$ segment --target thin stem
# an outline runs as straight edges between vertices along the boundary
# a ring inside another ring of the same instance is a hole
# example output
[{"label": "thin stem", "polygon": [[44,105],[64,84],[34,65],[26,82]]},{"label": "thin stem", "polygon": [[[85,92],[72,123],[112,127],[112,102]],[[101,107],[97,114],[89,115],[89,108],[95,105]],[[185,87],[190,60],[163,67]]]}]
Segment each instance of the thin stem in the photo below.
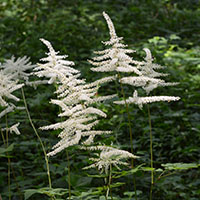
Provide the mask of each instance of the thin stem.
[{"label": "thin stem", "polygon": [[[128,118],[129,132],[130,142],[131,148],[131,152],[133,155],[133,136],[131,124],[131,119],[129,109],[129,107],[126,101],[126,97],[125,94],[124,89],[120,80],[119,80],[120,84],[121,90],[123,97],[123,98],[125,102],[126,110]],[[135,175],[133,175],[133,180],[135,195],[135,199],[137,200],[137,193],[136,186]],[[131,162],[131,167],[134,168],[134,160],[132,157]],[[118,74],[118,78],[120,79],[121,77],[119,72]]]},{"label": "thin stem", "polygon": [[108,187],[106,196],[108,199],[109,193],[110,192],[111,199],[113,200],[112,195],[111,187],[112,177],[112,166],[110,163],[110,171],[108,181]]},{"label": "thin stem", "polygon": [[[8,188],[9,196],[9,200],[11,200],[11,186],[10,188],[11,183],[10,176],[11,163],[8,152],[7,154],[8,158]],[[6,143],[5,141],[6,145],[7,149],[9,145],[8,141],[9,139],[8,131],[8,127],[7,114],[5,115],[6,129]]]},{"label": "thin stem", "polygon": [[[129,107],[126,101],[126,98],[123,86],[122,85],[121,81],[119,81],[120,83],[121,90],[123,97],[123,98],[125,102],[126,110],[128,118],[129,132],[130,140],[131,150],[132,155],[133,153],[133,136],[131,124],[131,119],[129,109]],[[132,158],[131,161],[132,167],[134,167],[134,161]],[[118,75],[119,79],[121,78],[119,72]]]},{"label": "thin stem", "polygon": [[0,127],[2,139],[5,146],[6,146],[6,143],[4,135],[2,129]]},{"label": "thin stem", "polygon": [[162,176],[163,173],[164,175],[164,172],[162,173],[161,174],[157,179],[158,182],[159,180],[166,177],[177,173],[178,172],[172,172]]},{"label": "thin stem", "polygon": [[[10,165],[13,175],[16,185],[18,193],[19,193],[20,199],[22,199],[21,193],[22,194],[20,190],[19,185],[16,178],[14,168],[13,169],[12,165]],[[7,143],[6,141],[2,130],[1,127],[0,127],[2,139],[5,146],[7,146],[6,142]],[[8,158],[9,155],[8,152],[6,152]],[[1,200],[1,197],[0,199]]]},{"label": "thin stem", "polygon": [[151,174],[151,181],[150,196],[150,200],[152,200],[152,193],[154,181],[154,177],[153,164],[153,146],[152,131],[151,116],[150,111],[150,107],[151,106],[147,105],[148,111],[149,126],[150,132],[150,147],[151,161],[150,160],[151,164],[151,169],[152,167]]},{"label": "thin stem", "polygon": [[38,140],[39,140],[42,147],[43,152],[45,157],[47,172],[48,179],[49,183],[49,188],[51,189],[52,187],[50,173],[48,159],[45,148],[41,139],[32,121],[27,105],[24,92],[23,88],[21,88],[22,94],[22,95],[24,102],[25,107],[29,121],[35,133],[38,138]]},{"label": "thin stem", "polygon": [[21,193],[20,188],[18,182],[16,178],[15,172],[13,167],[11,164],[11,168],[13,176],[13,177],[15,181],[18,193],[20,197],[20,199],[23,199],[22,195],[22,191]]},{"label": "thin stem", "polygon": [[69,195],[69,199],[71,199],[71,183],[70,170],[70,164],[68,151],[66,150],[67,157],[68,169],[68,181]]}]

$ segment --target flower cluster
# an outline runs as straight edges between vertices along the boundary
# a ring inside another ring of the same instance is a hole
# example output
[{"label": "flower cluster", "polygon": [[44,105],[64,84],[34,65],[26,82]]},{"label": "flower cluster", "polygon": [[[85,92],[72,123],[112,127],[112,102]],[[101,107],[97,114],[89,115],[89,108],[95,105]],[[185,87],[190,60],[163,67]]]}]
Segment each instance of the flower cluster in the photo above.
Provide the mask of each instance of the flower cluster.
[{"label": "flower cluster", "polygon": [[105,42],[103,42],[103,44],[111,46],[111,47],[105,50],[101,51],[96,51],[95,53],[101,55],[88,61],[93,65],[97,67],[91,68],[92,71],[99,72],[108,72],[112,71],[121,72],[133,72],[137,74],[137,75],[141,75],[141,73],[135,66],[131,65],[135,63],[138,61],[133,60],[128,54],[135,52],[135,51],[130,49],[126,49],[127,46],[120,42],[123,38],[116,35],[115,29],[113,24],[109,16],[104,12],[103,11],[103,15],[107,22],[110,33],[110,40]]},{"label": "flower cluster", "polygon": [[113,147],[105,146],[97,146],[93,147],[89,147],[85,149],[93,151],[99,151],[100,149],[100,154],[96,154],[98,158],[90,158],[90,160],[94,162],[94,163],[89,166],[88,166],[83,169],[96,168],[96,166],[101,173],[105,172],[107,175],[110,165],[114,165],[116,168],[120,170],[119,166],[117,165],[124,165],[126,166],[130,164],[122,160],[125,160],[130,158],[134,159],[138,158],[138,157],[127,151],[117,149]]},{"label": "flower cluster", "polygon": [[[24,109],[23,107],[19,107],[14,104],[13,101],[19,101],[20,99],[12,93],[19,89],[23,87],[26,82],[26,84],[30,83],[29,80],[29,76],[31,75],[30,70],[34,67],[26,56],[17,59],[13,56],[12,55],[11,59],[6,59],[5,62],[0,65],[0,106],[4,108],[4,109],[0,114],[0,118],[13,111],[16,109]],[[9,128],[3,129],[2,127],[2,131],[5,130],[12,132],[14,132],[19,135],[20,133],[18,129],[19,123],[18,123],[14,125],[13,125]],[[23,82],[24,80],[24,83],[20,83],[22,79]]]},{"label": "flower cluster", "polygon": [[[137,87],[142,87],[145,91],[147,95],[153,90],[158,87],[160,86],[164,87],[165,86],[172,86],[178,84],[176,83],[169,83],[157,77],[167,76],[169,74],[156,72],[155,69],[162,69],[163,67],[157,64],[152,63],[153,60],[152,57],[150,50],[146,48],[143,49],[146,53],[145,61],[139,62],[138,61],[137,67],[140,71],[143,74],[139,76],[133,76],[121,78],[120,81],[122,83],[131,85]],[[129,99],[125,101],[116,101],[113,103],[120,104],[133,103],[139,106],[140,110],[141,108],[142,110],[143,104],[145,104],[162,101],[168,101],[168,102],[172,101],[176,101],[180,99],[180,97],[168,96],[157,96],[139,97],[137,92],[135,89],[133,96],[134,97],[129,97]]]},{"label": "flower cluster", "polygon": [[29,78],[31,75],[30,71],[36,66],[32,64],[29,60],[31,59],[25,56],[21,58],[20,57],[16,59],[13,55],[11,58],[12,59],[6,59],[2,67],[3,68],[5,73],[8,74],[12,74],[12,78],[16,80],[24,80],[28,83],[29,82]]},{"label": "flower cluster", "polygon": [[8,113],[13,111],[16,107],[10,100],[19,101],[20,99],[14,95],[12,93],[17,90],[23,87],[24,84],[18,84],[18,80],[13,80],[13,74],[7,74],[3,71],[5,70],[0,70],[0,106],[5,108],[0,114],[0,118],[7,114]]},{"label": "flower cluster", "polygon": [[13,125],[9,128],[3,128],[0,130],[4,131],[5,131],[5,130],[10,132],[10,133],[14,132],[15,134],[20,135],[20,130],[19,132],[18,126],[21,124],[19,123]]},{"label": "flower cluster", "polygon": [[[143,104],[153,103],[154,102],[165,101],[169,102],[172,101],[176,101],[180,99],[179,97],[167,96],[158,96],[142,97],[138,97],[138,94],[136,90],[135,90],[133,94],[133,97],[128,97],[130,98],[126,99],[126,103],[129,104],[133,103],[139,106],[140,110],[141,109],[143,108]],[[125,104],[125,101],[114,101],[114,103],[119,104]]]},{"label": "flower cluster", "polygon": [[[103,11],[103,15],[107,23],[109,30],[110,36],[110,40],[106,42],[102,42],[106,45],[111,45],[111,48],[101,51],[95,52],[98,54],[102,54],[102,56],[96,57],[93,58],[93,61],[88,61],[93,65],[97,67],[91,69],[92,71],[101,72],[113,71],[120,72],[134,72],[135,76],[126,77],[120,78],[120,82],[124,84],[128,84],[137,87],[142,87],[145,91],[147,95],[154,89],[160,86],[172,86],[178,83],[167,83],[159,77],[167,76],[168,74],[156,72],[155,69],[162,69],[163,67],[157,64],[153,63],[153,59],[151,53],[149,49],[145,48],[144,49],[146,56],[143,61],[137,61],[132,59],[127,53],[132,53],[135,51],[124,48],[127,46],[119,42],[124,38],[117,36],[113,23],[109,16]],[[176,101],[180,99],[179,97],[167,96],[159,96],[143,97],[139,97],[137,91],[135,90],[133,97],[129,97],[129,99],[120,101],[113,102],[117,104],[136,103],[141,109],[144,103],[145,104],[161,101]]]},{"label": "flower cluster", "polygon": [[59,98],[51,100],[51,103],[58,105],[62,111],[59,115],[59,117],[66,117],[66,120],[52,125],[41,127],[42,130],[55,129],[63,129],[58,136],[61,138],[57,144],[53,146],[53,150],[47,156],[52,156],[66,148],[70,146],[78,144],[81,142],[88,145],[92,143],[96,135],[106,134],[110,134],[110,131],[97,131],[92,129],[99,121],[97,116],[106,117],[106,114],[100,110],[91,106],[92,103],[98,102],[104,100],[109,99],[113,97],[113,95],[108,96],[104,97],[97,97],[96,94],[98,90],[98,85],[105,82],[112,81],[116,78],[114,77],[104,78],[100,80],[96,81],[92,83],[86,83],[85,80],[79,78],[80,74],[78,70],[69,67],[75,64],[72,61],[62,60],[67,57],[58,55],[58,52],[55,52],[51,44],[47,40],[41,39],[42,42],[47,46],[49,50],[48,57],[40,60],[47,62],[44,64],[39,64],[37,69],[36,75],[40,76],[44,76],[50,78],[49,83],[55,82],[58,86],[56,92]]}]

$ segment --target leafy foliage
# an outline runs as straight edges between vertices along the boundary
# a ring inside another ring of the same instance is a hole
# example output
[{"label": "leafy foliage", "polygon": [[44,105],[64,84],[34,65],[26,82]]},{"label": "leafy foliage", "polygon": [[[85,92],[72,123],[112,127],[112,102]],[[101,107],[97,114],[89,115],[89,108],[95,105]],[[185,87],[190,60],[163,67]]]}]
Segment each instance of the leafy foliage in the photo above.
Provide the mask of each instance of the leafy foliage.
[{"label": "leafy foliage", "polygon": [[[134,151],[140,158],[135,161],[135,169],[117,171],[113,170],[113,178],[111,183],[113,199],[134,199],[135,194],[132,184],[132,177],[135,175],[138,199],[148,199],[149,194],[150,176],[152,170],[155,174],[155,184],[153,190],[153,199],[179,200],[198,200],[200,193],[199,169],[200,157],[199,147],[200,135],[200,95],[199,91],[200,49],[199,45],[200,39],[200,16],[199,1],[195,0],[161,0],[157,1],[153,0],[148,1],[140,0],[102,0],[84,1],[80,0],[68,1],[45,0],[31,1],[1,0],[0,5],[0,63],[13,56],[20,57],[27,55],[34,64],[43,56],[46,50],[40,42],[39,38],[48,39],[63,54],[69,54],[69,60],[75,60],[77,68],[82,72],[82,76],[89,82],[99,79],[102,75],[91,72],[87,59],[94,57],[92,51],[104,49],[101,43],[109,37],[106,24],[102,16],[102,12],[106,11],[116,23],[115,28],[119,36],[123,36],[130,49],[137,49],[133,59],[141,60],[146,55],[142,48],[149,48],[154,56],[155,62],[167,67],[167,71],[171,74],[167,81],[172,82],[179,82],[178,87],[164,88],[158,88],[152,95],[163,93],[175,94],[181,97],[181,101],[176,103],[159,103],[151,105],[151,115],[153,127],[153,138],[154,168],[150,168],[149,131],[146,106],[141,112],[135,105],[130,106],[134,137],[133,141]],[[67,199],[69,194],[69,182],[71,187],[71,199],[105,199],[106,186],[103,175],[94,169],[87,171],[81,169],[90,163],[87,153],[73,147],[49,160],[53,189],[47,188],[48,183],[42,149],[29,124],[24,110],[18,110],[8,115],[9,125],[20,121],[20,136],[9,135],[9,146],[4,145],[2,140],[0,144],[0,193],[3,199],[9,199],[8,189],[8,157],[11,162],[11,193],[12,199],[48,199],[53,195],[60,199]],[[48,103],[50,99],[55,98],[54,87],[41,85],[36,90],[27,86],[24,90],[33,122],[37,128],[61,121],[56,117],[59,112],[57,107]],[[104,143],[109,144],[113,141],[122,149],[129,150],[127,123],[128,119],[125,108],[107,101],[103,104],[97,103],[98,108],[107,114],[107,119],[102,119],[97,128],[104,130],[112,129],[114,134],[110,137],[103,137]],[[54,143],[59,131],[39,132],[46,149],[48,152]],[[114,84],[104,85],[98,93],[104,95],[116,93],[116,88]],[[131,96],[132,91],[128,85],[124,87],[127,96]],[[4,116],[0,123],[1,127],[6,127],[6,119]],[[21,91],[15,91],[15,95],[21,99]],[[23,106],[23,102],[19,101],[19,106]],[[70,178],[68,174],[70,164]]]}]

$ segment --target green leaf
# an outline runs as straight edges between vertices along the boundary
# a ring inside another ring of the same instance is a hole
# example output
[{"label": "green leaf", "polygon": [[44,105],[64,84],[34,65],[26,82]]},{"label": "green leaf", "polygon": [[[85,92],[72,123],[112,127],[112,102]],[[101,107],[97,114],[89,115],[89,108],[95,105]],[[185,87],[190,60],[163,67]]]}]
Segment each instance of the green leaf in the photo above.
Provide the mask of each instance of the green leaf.
[{"label": "green leaf", "polygon": [[140,168],[144,171],[154,171],[155,169],[156,168],[146,167],[145,167]]},{"label": "green leaf", "polygon": [[38,191],[34,189],[28,189],[27,191],[26,189],[24,196],[25,200],[29,199],[29,196],[30,198],[33,194],[38,193]]},{"label": "green leaf", "polygon": [[14,147],[14,143],[13,143],[6,148],[0,148],[0,157],[7,157],[6,153],[12,151]]},{"label": "green leaf", "polygon": [[126,183],[121,182],[118,182],[111,184],[110,187],[113,188],[121,186],[125,184]]},{"label": "green leaf", "polygon": [[168,163],[160,165],[162,166],[167,170],[186,170],[194,168],[198,168],[200,165],[200,164],[192,163]]},{"label": "green leaf", "polygon": [[35,189],[31,189],[25,190],[25,200],[26,200],[32,196],[32,195],[37,193],[42,194],[44,194],[50,197],[57,196],[61,196],[67,193],[67,189],[59,188],[54,188],[56,189],[46,187],[45,188]]},{"label": "green leaf", "polygon": [[106,200],[105,196],[100,196],[99,200]]},{"label": "green leaf", "polygon": [[118,178],[132,174],[133,174],[141,170],[142,169],[141,165],[142,166],[146,164],[142,164],[128,171],[114,172],[112,173],[114,174],[118,174],[114,176],[112,177],[114,178]]}]

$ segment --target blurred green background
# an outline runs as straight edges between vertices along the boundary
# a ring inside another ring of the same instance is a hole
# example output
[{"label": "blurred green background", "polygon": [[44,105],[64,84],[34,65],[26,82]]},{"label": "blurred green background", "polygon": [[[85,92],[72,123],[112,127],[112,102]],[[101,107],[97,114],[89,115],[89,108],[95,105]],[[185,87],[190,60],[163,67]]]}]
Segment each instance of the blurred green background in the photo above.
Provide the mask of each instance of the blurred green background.
[{"label": "blurred green background", "polygon": [[[43,38],[49,40],[56,51],[69,55],[68,59],[74,61],[77,69],[81,71],[83,77],[89,82],[106,76],[106,73],[97,73],[90,71],[90,64],[86,61],[94,56],[93,51],[105,49],[101,42],[110,39],[107,25],[102,15],[103,10],[108,13],[115,26],[117,35],[124,38],[124,42],[130,48],[138,51],[132,56],[140,61],[144,56],[143,48],[148,47],[152,52],[155,62],[165,66],[167,71],[170,75],[166,80],[179,82],[179,86],[155,89],[154,95],[172,95],[181,97],[180,102],[168,103],[156,103],[151,105],[151,110],[153,130],[153,141],[155,168],[161,168],[163,163],[200,163],[200,150],[199,146],[200,140],[200,0],[74,0],[70,1],[64,0],[0,0],[0,63],[12,56],[21,57],[25,55],[29,56],[34,64],[45,56],[46,48],[38,39]],[[14,144],[13,150],[9,152],[11,159],[11,188],[13,200],[24,199],[24,190],[32,188],[40,188],[48,185],[45,169],[45,163],[40,145],[27,119],[26,112],[20,111],[8,115],[9,124],[21,122],[20,129],[22,133],[20,136],[10,135],[9,144]],[[191,169],[183,171],[179,171],[155,183],[153,194],[153,200],[199,200],[200,194],[200,169]],[[99,196],[103,193],[103,179],[86,176],[98,171],[85,171],[80,169],[88,164],[88,154],[73,147],[68,150],[70,158],[72,190],[75,199],[99,199],[95,197],[90,197],[95,187]],[[56,106],[49,104],[49,100],[55,97],[53,86],[45,85],[36,89],[25,87],[25,92],[28,104],[34,124],[38,127],[56,122],[60,120],[57,116],[59,111]],[[115,105],[110,102],[106,102],[97,106],[107,113],[108,118],[101,120],[98,129],[112,129],[114,133],[112,137],[103,138],[108,145],[112,141],[123,149],[130,150],[129,135],[127,125],[127,115],[123,106]],[[146,107],[141,111],[135,106],[131,106],[132,127],[134,135],[134,153],[142,157],[136,162],[137,166],[143,163],[150,165],[148,117]],[[68,188],[67,160],[65,151],[50,159],[53,187]],[[150,182],[150,172],[139,171],[135,174],[139,200],[148,199]],[[133,176],[124,176],[115,182],[127,182],[113,189],[113,196],[119,199],[128,199],[134,191],[131,182]],[[7,157],[0,157],[0,193],[4,200],[8,199],[7,170]],[[48,152],[51,147],[58,140],[56,131],[39,132]],[[105,86],[100,90],[99,95],[116,93],[114,85],[110,84]],[[47,199],[49,198],[35,193],[30,199]],[[133,88],[126,86],[127,96],[132,94]],[[1,118],[1,125],[4,126],[6,122]],[[0,145],[4,145],[1,140]]]}]

